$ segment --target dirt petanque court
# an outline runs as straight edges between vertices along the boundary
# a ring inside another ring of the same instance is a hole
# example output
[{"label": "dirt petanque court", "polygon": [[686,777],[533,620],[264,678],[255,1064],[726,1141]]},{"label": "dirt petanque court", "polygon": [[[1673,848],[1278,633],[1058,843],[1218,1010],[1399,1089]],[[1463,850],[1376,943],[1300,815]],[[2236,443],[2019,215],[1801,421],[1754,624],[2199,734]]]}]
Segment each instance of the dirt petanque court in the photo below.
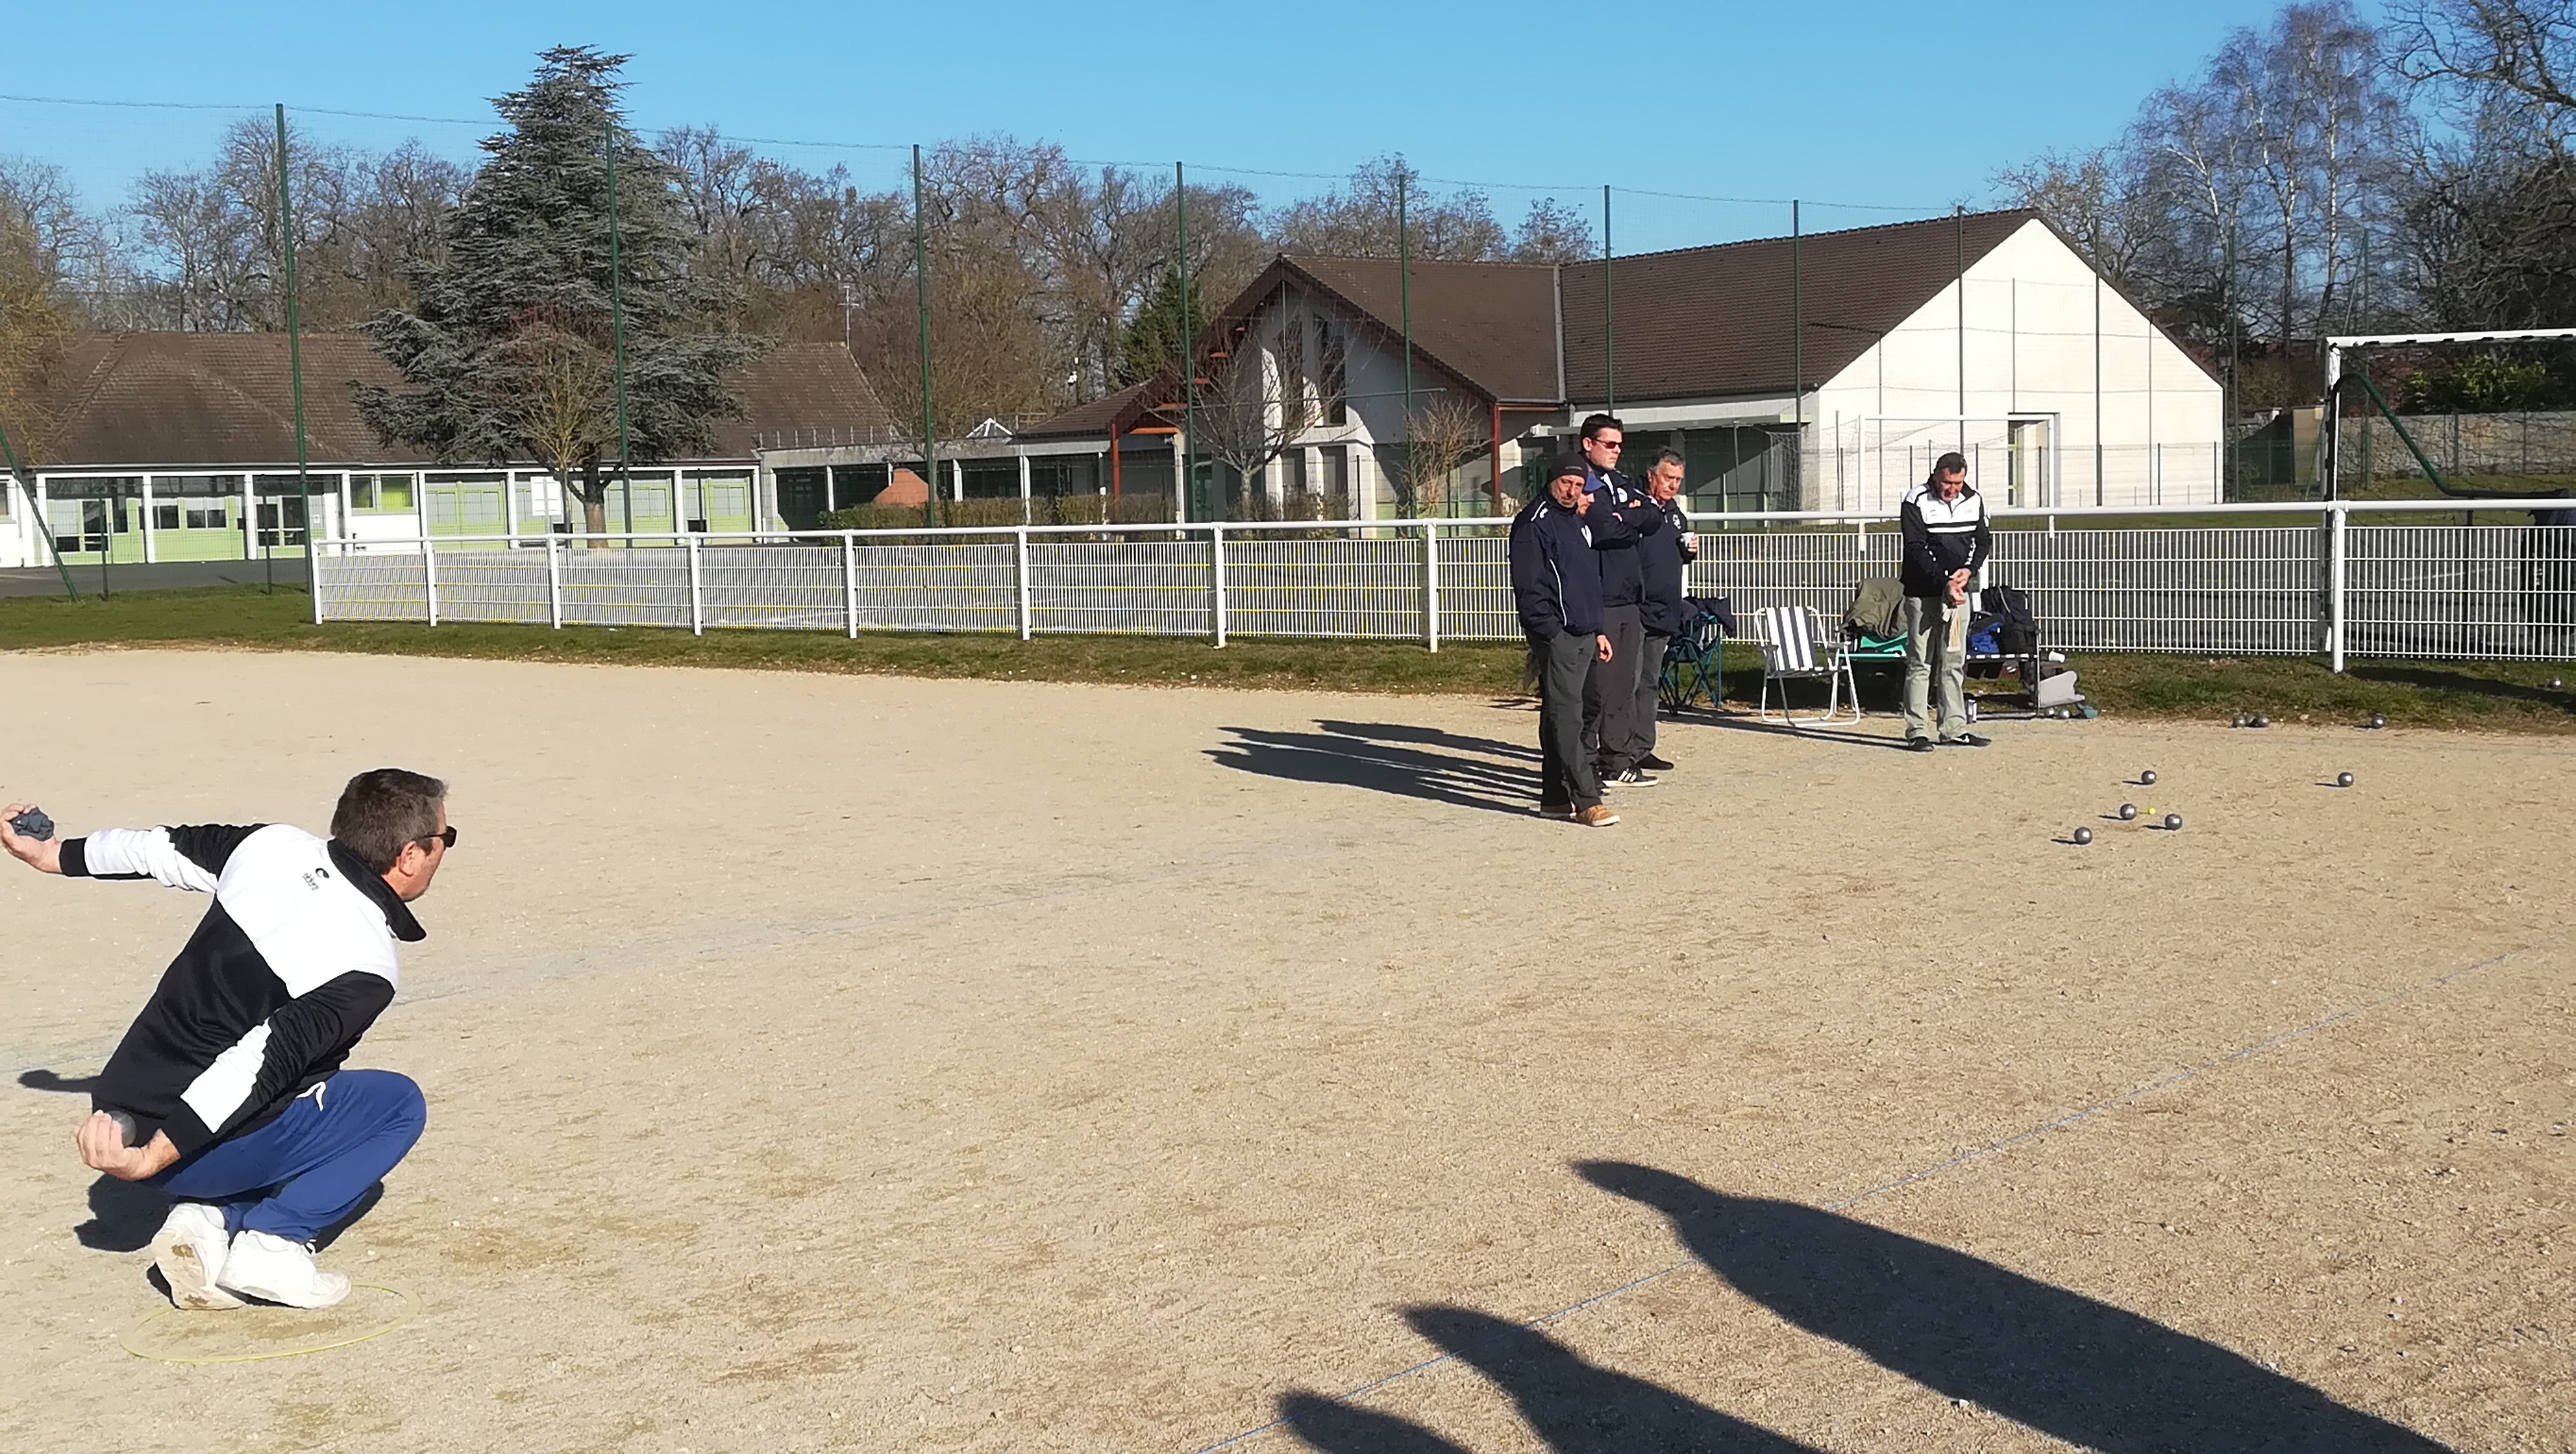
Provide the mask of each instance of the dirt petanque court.
[{"label": "dirt petanque court", "polygon": [[[1892,752],[1893,723],[1802,737],[1734,723],[1668,725],[1666,782],[1614,794],[1622,825],[1590,831],[1531,814],[1533,714],[1494,702],[210,652],[0,655],[0,687],[17,707],[0,793],[43,804],[71,835],[102,826],[283,819],[321,830],[343,779],[389,762],[449,777],[459,842],[428,899],[397,999],[351,1061],[410,1073],[430,1096],[428,1136],[321,1261],[367,1286],[341,1310],[171,1314],[145,1276],[157,1196],[86,1173],[70,1144],[86,1086],[207,901],[151,886],[1,873],[0,1448],[57,1451],[1361,1451],[2576,1450],[2575,778],[2563,739],[2305,728],[1996,722],[1988,751]],[[2172,833],[2111,817],[2124,800],[2186,821]]]}]

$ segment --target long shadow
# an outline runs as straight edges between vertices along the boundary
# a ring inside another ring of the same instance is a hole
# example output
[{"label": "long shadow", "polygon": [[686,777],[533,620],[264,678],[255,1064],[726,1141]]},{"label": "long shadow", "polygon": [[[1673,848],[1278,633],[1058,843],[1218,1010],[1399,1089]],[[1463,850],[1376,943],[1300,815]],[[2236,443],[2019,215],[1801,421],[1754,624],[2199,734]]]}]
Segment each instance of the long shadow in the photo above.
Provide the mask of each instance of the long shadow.
[{"label": "long shadow", "polygon": [[2544,686],[2496,679],[2456,670],[2383,666],[2349,663],[2346,672],[2356,679],[2409,685],[2424,689],[2529,702],[2576,713],[2576,695],[2565,691],[2551,691]]},{"label": "long shadow", "polygon": [[72,1094],[87,1094],[95,1090],[100,1082],[99,1076],[65,1077],[50,1069],[39,1068],[23,1071],[17,1077],[17,1083],[23,1087],[39,1091]]},{"label": "long shadow", "polygon": [[2363,1450],[2427,1454],[2445,1447],[2409,1430],[2338,1403],[2321,1392],[2210,1342],[1953,1250],[1813,1208],[1715,1191],[1677,1175],[1627,1162],[1582,1162],[1575,1168],[1588,1182],[1666,1213],[1686,1247],[1733,1286],[1796,1325],[1852,1347],[1880,1364],[1954,1398],[1964,1398],[2069,1443],[2108,1454],[2255,1454],[2363,1454]]},{"label": "long shadow", "polygon": [[1448,747],[1463,752],[1480,752],[1489,757],[1513,757],[1527,763],[1540,760],[1537,745],[1525,742],[1505,742],[1489,737],[1468,737],[1436,727],[1417,727],[1408,722],[1319,722],[1316,726],[1345,737],[1361,737],[1373,742],[1402,742],[1418,747]]},{"label": "long shadow", "polygon": [[158,1187],[142,1182],[130,1182],[102,1175],[95,1179],[88,1191],[90,1219],[73,1227],[75,1238],[84,1247],[102,1251],[131,1252],[147,1246],[167,1214],[170,1200]]},{"label": "long shadow", "polygon": [[1235,727],[1225,729],[1237,739],[1209,750],[1208,757],[1227,767],[1293,781],[1337,784],[1488,811],[1526,814],[1535,803],[1536,773],[1499,764],[1370,741],[1333,733],[1297,733]]},{"label": "long shadow", "polygon": [[[1437,1305],[1408,1308],[1403,1315],[1416,1331],[1493,1382],[1511,1397],[1520,1416],[1557,1454],[1816,1454],[1809,1446],[1642,1379],[1592,1363],[1542,1331],[1469,1309]],[[1353,1408],[1301,1391],[1279,1400],[1282,1421],[1312,1446],[1336,1454],[1373,1454],[1377,1451],[1462,1451],[1456,1443],[1400,1417]]]},{"label": "long shadow", "polygon": [[1850,730],[1850,723],[1831,727],[1799,726],[1773,721],[1764,721],[1752,715],[1720,715],[1701,713],[1682,720],[1724,730],[1795,738],[1806,741],[1833,742],[1859,747],[1906,751],[1904,738]]}]

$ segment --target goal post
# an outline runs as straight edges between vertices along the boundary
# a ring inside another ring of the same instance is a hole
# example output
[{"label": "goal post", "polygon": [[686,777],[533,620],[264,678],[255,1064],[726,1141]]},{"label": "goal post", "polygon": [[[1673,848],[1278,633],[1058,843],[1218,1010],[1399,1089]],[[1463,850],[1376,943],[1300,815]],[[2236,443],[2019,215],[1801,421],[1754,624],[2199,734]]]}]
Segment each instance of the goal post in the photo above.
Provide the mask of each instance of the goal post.
[{"label": "goal post", "polygon": [[[2375,349],[2438,347],[2494,348],[2517,344],[2576,341],[2576,327],[2328,336],[2323,357],[2323,405],[2318,447],[2322,493],[2327,499],[2339,498],[2343,467],[2348,455],[2342,406],[2346,395],[2360,395],[2364,424],[2380,420],[2430,484],[2443,495],[2485,497],[2527,492],[2456,486],[2418,436],[2424,419],[2412,430],[2365,370],[2347,369],[2347,355]],[[2454,415],[2451,474],[2459,473],[2459,421]],[[2371,438],[2364,435],[2364,487],[2370,483]],[[2522,472],[2531,472],[2531,463],[2526,457]],[[2541,472],[2555,476],[2563,471],[2550,469]]]}]

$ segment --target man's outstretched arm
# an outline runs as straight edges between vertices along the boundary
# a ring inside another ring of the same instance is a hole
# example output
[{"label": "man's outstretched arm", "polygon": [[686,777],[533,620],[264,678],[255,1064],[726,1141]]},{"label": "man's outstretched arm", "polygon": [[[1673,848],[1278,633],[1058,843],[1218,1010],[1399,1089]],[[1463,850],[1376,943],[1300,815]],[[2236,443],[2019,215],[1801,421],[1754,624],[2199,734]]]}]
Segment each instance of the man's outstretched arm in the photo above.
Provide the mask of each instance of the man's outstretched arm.
[{"label": "man's outstretched arm", "polygon": [[[212,892],[231,853],[263,825],[210,825],[98,830],[84,837],[38,842],[0,821],[0,848],[43,872],[79,877],[154,880],[168,886],[198,892]],[[19,803],[0,810],[0,818],[13,817],[27,806]]]}]

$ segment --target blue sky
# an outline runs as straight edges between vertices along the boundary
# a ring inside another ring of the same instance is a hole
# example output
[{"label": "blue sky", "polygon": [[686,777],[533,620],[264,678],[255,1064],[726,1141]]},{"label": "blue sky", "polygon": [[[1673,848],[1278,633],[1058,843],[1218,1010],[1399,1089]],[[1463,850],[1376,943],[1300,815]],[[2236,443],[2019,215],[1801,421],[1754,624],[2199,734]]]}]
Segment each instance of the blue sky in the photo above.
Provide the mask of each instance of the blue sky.
[{"label": "blue sky", "polygon": [[[1986,199],[1993,170],[2044,148],[2093,146],[2115,135],[2147,91],[2193,72],[2230,26],[2265,22],[2270,5],[2174,0],[2152,8],[2017,0],[1818,4],[1349,4],[1223,7],[903,4],[451,3],[432,9],[274,0],[261,6],[22,4],[11,18],[12,51],[44,62],[13,68],[0,90],[58,97],[402,113],[468,124],[298,115],[316,137],[381,148],[407,136],[467,160],[496,93],[524,82],[537,49],[564,41],[632,53],[631,115],[642,126],[710,122],[741,136],[895,144],[993,132],[1060,141],[1074,157],[1165,167],[1177,157],[1198,177],[1243,181],[1276,200],[1324,184],[1227,170],[1342,174],[1367,157],[1400,150],[1428,177],[1533,184],[1597,210],[1600,188],[1934,209]],[[65,165],[94,207],[115,202],[146,168],[199,166],[231,112],[0,104],[0,149]],[[1614,239],[1621,252],[1787,230],[1785,209],[1632,195],[1616,202]],[[765,146],[809,169],[846,161],[863,184],[893,180],[901,152]],[[1888,220],[1899,214],[1813,206],[1810,229]],[[1495,210],[1513,220],[1539,190],[1493,186]]]}]

